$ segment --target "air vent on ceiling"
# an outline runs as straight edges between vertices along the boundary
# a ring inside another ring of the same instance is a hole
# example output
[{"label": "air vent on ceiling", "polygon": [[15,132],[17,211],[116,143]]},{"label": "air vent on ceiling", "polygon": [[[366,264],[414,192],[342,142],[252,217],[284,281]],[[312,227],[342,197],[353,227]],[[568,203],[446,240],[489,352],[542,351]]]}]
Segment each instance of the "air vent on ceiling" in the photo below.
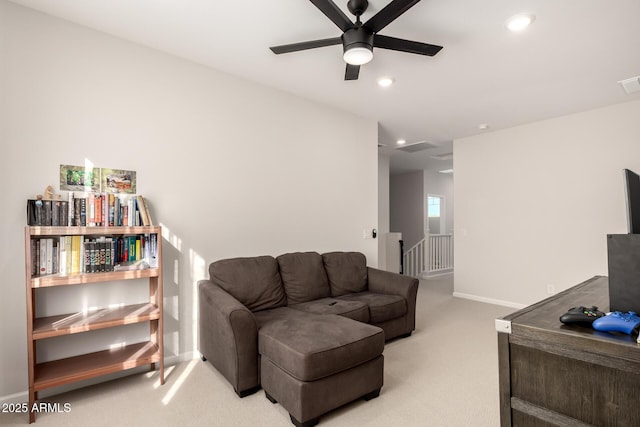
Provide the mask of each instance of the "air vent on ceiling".
[{"label": "air vent on ceiling", "polygon": [[419,142],[408,145],[406,145],[396,148],[399,150],[412,153],[415,152],[426,150],[434,148],[437,148],[437,146],[428,142],[424,141]]},{"label": "air vent on ceiling", "polygon": [[640,75],[639,77],[635,77],[623,80],[617,83],[621,84],[626,93],[629,94],[639,91],[640,91]]},{"label": "air vent on ceiling", "polygon": [[453,158],[453,153],[451,152],[447,153],[445,153],[431,156],[431,158],[439,160],[449,160]]}]

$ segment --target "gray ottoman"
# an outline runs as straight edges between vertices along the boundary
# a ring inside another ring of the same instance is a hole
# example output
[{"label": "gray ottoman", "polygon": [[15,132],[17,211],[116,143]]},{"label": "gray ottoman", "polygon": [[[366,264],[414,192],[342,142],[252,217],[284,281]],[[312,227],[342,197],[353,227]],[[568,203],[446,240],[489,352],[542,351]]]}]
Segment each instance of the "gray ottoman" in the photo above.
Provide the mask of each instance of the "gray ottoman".
[{"label": "gray ottoman", "polygon": [[297,426],[312,426],[318,423],[319,416],[363,396],[367,400],[378,396],[383,383],[383,366],[384,332],[380,328],[336,315],[285,318],[270,322],[259,330],[259,352],[261,356],[261,384],[270,401],[279,403],[289,412],[292,422]]}]

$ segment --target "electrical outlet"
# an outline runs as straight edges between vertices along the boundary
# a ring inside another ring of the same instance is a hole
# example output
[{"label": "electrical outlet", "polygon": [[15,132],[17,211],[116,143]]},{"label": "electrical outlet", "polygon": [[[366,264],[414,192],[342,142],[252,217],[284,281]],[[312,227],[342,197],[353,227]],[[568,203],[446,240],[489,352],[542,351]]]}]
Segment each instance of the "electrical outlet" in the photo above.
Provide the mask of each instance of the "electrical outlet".
[{"label": "electrical outlet", "polygon": [[552,284],[548,284],[547,287],[547,293],[550,294],[555,294],[555,286]]},{"label": "electrical outlet", "polygon": [[370,229],[363,229],[363,238],[366,239],[371,239],[372,237],[372,233]]}]

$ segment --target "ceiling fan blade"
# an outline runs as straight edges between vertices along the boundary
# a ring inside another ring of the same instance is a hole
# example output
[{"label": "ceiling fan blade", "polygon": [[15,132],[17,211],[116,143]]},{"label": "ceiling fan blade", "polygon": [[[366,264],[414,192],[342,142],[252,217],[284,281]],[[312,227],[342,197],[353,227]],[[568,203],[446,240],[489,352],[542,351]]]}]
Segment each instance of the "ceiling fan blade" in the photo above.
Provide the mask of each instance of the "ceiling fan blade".
[{"label": "ceiling fan blade", "polygon": [[321,11],[335,24],[344,32],[351,28],[353,28],[354,24],[347,16],[333,1],[329,0],[309,0]]},{"label": "ceiling fan blade", "polygon": [[377,33],[421,0],[394,0],[386,6],[366,22],[364,26],[371,30],[372,32]]},{"label": "ceiling fan blade", "polygon": [[275,54],[279,54],[293,52],[310,49],[341,44],[342,40],[339,36],[334,38],[324,39],[309,41],[277,46],[271,47],[270,48]]},{"label": "ceiling fan blade", "polygon": [[374,37],[374,47],[411,53],[432,56],[436,55],[443,47],[441,46],[429,44],[381,35],[376,34]]},{"label": "ceiling fan blade", "polygon": [[355,65],[347,64],[345,74],[345,80],[357,80],[359,76],[360,67],[359,65]]}]

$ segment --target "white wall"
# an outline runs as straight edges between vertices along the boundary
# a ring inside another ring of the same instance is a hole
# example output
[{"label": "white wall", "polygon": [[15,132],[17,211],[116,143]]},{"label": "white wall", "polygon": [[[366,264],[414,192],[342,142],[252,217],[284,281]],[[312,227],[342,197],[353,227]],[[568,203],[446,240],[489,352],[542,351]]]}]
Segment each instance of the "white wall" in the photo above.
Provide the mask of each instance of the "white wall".
[{"label": "white wall", "polygon": [[[348,114],[79,26],[0,0],[0,66],[1,172],[4,203],[0,215],[3,243],[0,247],[0,264],[3,293],[1,300],[0,398],[27,391],[24,262],[25,201],[51,184],[58,191],[59,164],[82,165],[88,160],[97,166],[137,171],[138,191],[149,199],[154,220],[165,227],[164,253],[166,354],[189,357],[196,347],[195,281],[209,276],[205,269],[212,260],[228,257],[303,251],[357,250],[365,253],[370,265],[377,266],[377,241],[363,238],[363,229],[378,228],[377,123]],[[82,352],[86,338],[74,335],[64,345],[70,352]],[[98,301],[107,293],[100,286],[88,289]],[[65,303],[69,292],[51,296],[58,303]]]},{"label": "white wall", "polygon": [[390,232],[401,232],[404,243],[404,249],[407,250],[424,238],[424,184],[423,171],[405,173],[390,175]]},{"label": "white wall", "polygon": [[455,241],[455,294],[495,302],[529,304],[546,297],[548,285],[552,285],[557,293],[595,275],[607,275],[606,235],[612,233],[626,233],[626,217],[622,168],[640,171],[640,100],[462,139],[454,141]]},{"label": "white wall", "polygon": [[390,210],[389,196],[390,180],[390,160],[389,156],[379,154],[378,157],[378,267],[387,270],[386,260],[387,252],[384,235],[389,232],[389,226],[390,222],[389,218]]}]

